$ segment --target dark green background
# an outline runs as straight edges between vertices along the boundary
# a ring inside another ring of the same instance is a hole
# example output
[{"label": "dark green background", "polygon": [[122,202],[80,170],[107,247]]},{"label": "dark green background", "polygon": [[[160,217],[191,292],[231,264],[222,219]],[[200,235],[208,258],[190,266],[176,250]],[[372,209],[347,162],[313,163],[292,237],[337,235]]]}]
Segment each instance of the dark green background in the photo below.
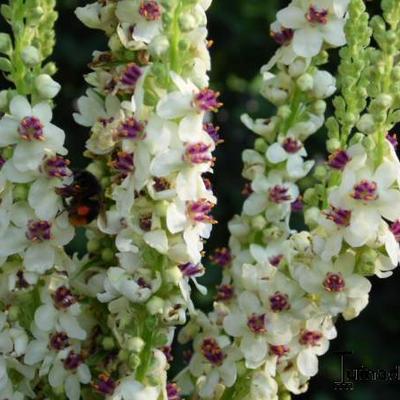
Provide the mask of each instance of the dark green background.
[{"label": "dark green background", "polygon": [[[241,209],[242,198],[240,193],[243,182],[241,178],[241,150],[252,145],[253,135],[241,125],[239,118],[241,113],[248,112],[256,116],[268,116],[274,111],[257,94],[255,80],[259,67],[269,59],[275,50],[275,44],[269,36],[268,28],[278,8],[282,8],[288,2],[276,0],[215,0],[209,14],[210,38],[216,41],[212,50],[213,63],[212,86],[221,91],[224,108],[217,117],[225,142],[217,152],[217,162],[215,166],[214,188],[219,200],[216,216],[219,222],[208,245],[210,249],[226,244],[228,236],[226,222]],[[400,383],[385,383],[357,384],[353,392],[341,393],[333,391],[333,381],[339,376],[339,359],[335,351],[352,351],[351,364],[355,367],[363,365],[373,368],[390,369],[400,362],[400,325],[398,297],[400,280],[397,273],[389,280],[373,280],[372,302],[357,320],[349,322],[338,321],[339,338],[332,342],[331,351],[321,359],[321,373],[311,381],[310,391],[300,398],[318,400],[348,399],[355,400],[396,399],[400,393]],[[96,49],[105,49],[106,44],[102,33],[87,29],[77,20],[73,12],[76,6],[86,4],[86,1],[68,0],[58,0],[60,16],[57,26],[57,43],[55,57],[59,70],[56,76],[63,86],[55,113],[56,122],[67,131],[67,143],[74,166],[81,167],[86,164],[81,155],[89,132],[74,123],[71,116],[78,96],[84,93],[86,87],[82,76],[89,71],[86,66],[90,60],[92,51]],[[323,149],[324,132],[320,132],[310,144],[312,154]],[[218,282],[219,272],[215,267],[210,266],[210,270],[206,278],[207,282]],[[80,238],[73,243],[76,250],[83,249],[84,240]],[[210,305],[210,297],[197,301],[205,307]]]}]

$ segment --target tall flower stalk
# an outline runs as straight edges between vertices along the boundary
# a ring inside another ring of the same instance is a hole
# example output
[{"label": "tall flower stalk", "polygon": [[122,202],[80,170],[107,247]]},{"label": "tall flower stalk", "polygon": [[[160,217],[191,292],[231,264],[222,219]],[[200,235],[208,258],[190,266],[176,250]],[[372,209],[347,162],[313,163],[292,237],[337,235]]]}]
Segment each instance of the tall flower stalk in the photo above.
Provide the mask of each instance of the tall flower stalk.
[{"label": "tall flower stalk", "polygon": [[117,359],[113,364],[120,369],[113,376],[116,384],[103,390],[113,399],[145,399],[171,398],[175,385],[167,385],[166,371],[171,358],[170,346],[173,340],[175,326],[185,323],[187,310],[194,311],[190,296],[190,280],[202,291],[195,279],[205,273],[201,261],[204,238],[208,238],[214,220],[210,214],[216,202],[206,175],[211,172],[214,161],[212,153],[219,141],[217,128],[205,120],[205,116],[219,109],[218,93],[208,88],[209,60],[205,11],[211,1],[154,1],[123,0],[119,1],[101,1],[77,9],[77,15],[87,26],[104,30],[109,39],[109,50],[95,53],[91,66],[93,71],[85,78],[91,87],[78,102],[79,112],[74,116],[77,122],[92,129],[87,145],[87,155],[93,160],[87,169],[98,178],[103,189],[103,211],[88,232],[88,250],[93,260],[93,266],[84,272],[100,282],[97,299],[108,315],[107,322]]},{"label": "tall flower stalk", "polygon": [[[399,262],[398,228],[399,222],[399,162],[395,152],[396,140],[390,131],[398,121],[397,104],[397,71],[399,4],[393,1],[382,1],[383,17],[373,17],[371,23],[361,0],[312,2],[296,0],[277,14],[277,21],[272,26],[272,37],[282,46],[268,64],[262,68],[263,85],[261,93],[277,107],[277,115],[269,119],[252,120],[247,116],[243,116],[244,123],[260,136],[256,141],[255,150],[245,150],[243,157],[245,166],[243,176],[251,181],[242,214],[230,222],[230,257],[227,250],[218,252],[213,260],[224,267],[224,274],[213,310],[208,316],[201,314],[186,326],[179,337],[182,342],[193,340],[194,354],[188,366],[177,378],[185,392],[207,399],[283,399],[307,390],[309,378],[318,372],[318,357],[328,350],[330,340],[336,337],[335,320],[340,314],[347,320],[357,317],[367,303],[371,285],[366,276],[388,277]],[[324,123],[325,101],[335,90],[335,78],[318,67],[327,59],[324,48],[346,44],[341,53],[338,82],[341,93],[334,100],[336,114],[327,121],[329,159],[314,168],[314,187],[307,189],[303,196],[306,222],[311,230],[296,232],[290,228],[290,215],[301,208],[300,188],[310,184],[302,180],[313,165],[305,160],[304,140]],[[369,47],[372,32],[378,48]]]},{"label": "tall flower stalk", "polygon": [[54,0],[38,0],[34,1],[14,0],[1,6],[2,15],[11,26],[12,36],[5,33],[0,34],[0,67],[11,86],[0,93],[0,107],[3,114],[0,123],[0,262],[1,266],[0,315],[1,342],[0,357],[0,399],[45,398],[56,392],[60,394],[65,393],[69,400],[79,400],[80,384],[90,383],[90,373],[81,353],[83,340],[88,336],[79,321],[82,309],[78,299],[71,290],[68,275],[74,263],[64,252],[63,246],[70,242],[74,234],[74,228],[69,222],[62,199],[58,194],[58,189],[71,182],[72,175],[64,146],[65,133],[51,122],[53,99],[60,89],[60,85],[50,77],[55,71],[54,63],[45,63],[54,46],[54,36],[53,25],[57,18]]}]

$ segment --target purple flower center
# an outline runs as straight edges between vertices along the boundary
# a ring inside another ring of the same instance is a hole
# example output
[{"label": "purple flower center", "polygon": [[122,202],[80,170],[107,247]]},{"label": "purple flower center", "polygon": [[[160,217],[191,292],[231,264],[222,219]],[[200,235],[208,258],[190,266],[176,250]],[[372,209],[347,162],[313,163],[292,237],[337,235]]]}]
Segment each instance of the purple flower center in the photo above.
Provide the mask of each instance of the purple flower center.
[{"label": "purple flower center", "polygon": [[189,277],[195,277],[203,274],[204,272],[204,267],[200,264],[189,263],[191,262],[183,264],[182,264],[178,266],[184,276]]},{"label": "purple flower center", "polygon": [[156,192],[161,192],[169,189],[170,188],[170,184],[169,181],[165,178],[154,178],[154,180],[153,187]]},{"label": "purple flower center", "polygon": [[220,128],[219,127],[214,125],[211,123],[205,123],[203,126],[203,128],[213,140],[215,143],[217,145],[223,142],[223,141],[220,136],[219,132]]},{"label": "purple flower center", "polygon": [[390,227],[391,232],[392,232],[395,237],[395,238],[399,243],[400,241],[400,220],[396,220],[395,223],[394,221]]},{"label": "purple flower center", "polygon": [[203,340],[203,342],[201,346],[201,351],[203,355],[212,365],[217,366],[221,366],[223,363],[226,356],[217,342],[216,339],[210,337]]},{"label": "purple flower center", "polygon": [[299,340],[300,345],[315,346],[319,345],[319,343],[323,336],[321,332],[317,331],[304,330],[301,334]]},{"label": "purple flower center", "polygon": [[214,251],[213,255],[210,256],[210,260],[215,264],[216,264],[221,267],[224,268],[230,265],[232,261],[232,255],[228,247],[222,247],[218,248]]},{"label": "purple flower center", "polygon": [[318,10],[315,6],[310,6],[307,14],[306,15],[307,20],[312,24],[327,24],[328,20],[328,10],[326,9],[322,9]]},{"label": "purple flower center", "polygon": [[40,141],[44,141],[45,139],[43,130],[44,126],[38,118],[31,116],[27,116],[22,119],[19,126],[18,131],[22,139],[28,141],[33,141],[35,140]]},{"label": "purple flower center", "polygon": [[351,215],[351,211],[349,210],[333,207],[335,206],[330,206],[330,210],[326,212],[325,213],[326,218],[334,222],[336,225],[346,227],[350,225]]},{"label": "purple flower center", "polygon": [[116,383],[109,375],[104,373],[99,375],[99,379],[97,383],[95,384],[94,385],[95,389],[100,393],[106,395],[112,395],[114,392],[116,387]]},{"label": "purple flower center", "polygon": [[217,291],[216,300],[219,301],[227,301],[231,300],[234,296],[235,293],[234,288],[232,285],[228,284],[223,284],[217,287]]},{"label": "purple flower center", "polygon": [[281,185],[277,185],[269,189],[269,200],[274,203],[279,204],[287,202],[291,200],[291,197],[289,193],[289,188],[285,186]]},{"label": "purple flower center", "polygon": [[388,133],[386,137],[386,138],[392,145],[395,150],[396,150],[398,146],[398,142],[397,135],[396,133],[391,133],[393,134]]},{"label": "purple flower center", "polygon": [[48,176],[51,177],[62,178],[67,177],[72,175],[72,171],[68,168],[70,164],[70,161],[61,156],[56,155],[56,156],[46,159],[45,163],[44,164],[44,168]]},{"label": "purple flower center", "polygon": [[301,142],[295,139],[289,137],[287,138],[286,138],[282,145],[283,149],[288,153],[293,154],[298,152],[302,147],[302,146]]},{"label": "purple flower center", "polygon": [[190,219],[195,222],[213,223],[217,222],[209,215],[215,205],[209,201],[205,199],[201,199],[193,202],[188,202],[187,208],[187,212]]},{"label": "purple flower center", "polygon": [[159,20],[161,17],[161,8],[157,1],[153,0],[146,0],[141,2],[141,4],[139,8],[139,14],[143,17],[148,21],[152,21]]},{"label": "purple flower center", "polygon": [[151,230],[152,224],[152,214],[148,214],[141,216],[139,220],[139,225],[142,230],[146,232],[148,232]]},{"label": "purple flower center", "polygon": [[130,88],[134,88],[137,82],[141,76],[142,75],[142,71],[140,67],[133,63],[127,66],[125,70],[120,79],[120,82],[124,85]]},{"label": "purple flower center", "polygon": [[297,197],[295,201],[291,203],[291,211],[294,212],[299,212],[303,211],[304,206],[303,203],[301,196]]},{"label": "purple flower center", "polygon": [[123,122],[122,122],[120,126],[118,127],[117,132],[118,138],[123,139],[139,140],[143,139],[144,135],[144,124],[132,117],[130,117]]},{"label": "purple flower center", "polygon": [[185,152],[184,159],[188,162],[194,164],[199,164],[208,163],[214,161],[210,153],[210,145],[205,144],[200,142],[201,143],[196,143],[187,145]]},{"label": "purple flower center", "polygon": [[263,334],[267,332],[267,329],[265,323],[265,314],[258,315],[258,314],[253,313],[248,319],[247,323],[248,329],[249,327],[250,331],[256,334]]},{"label": "purple flower center", "polygon": [[82,359],[80,355],[72,351],[71,350],[64,361],[64,368],[71,371],[76,370],[82,363]]},{"label": "purple flower center", "polygon": [[273,256],[268,259],[269,262],[272,266],[277,267],[278,267],[282,261],[284,257],[283,255],[279,254],[280,255]]},{"label": "purple flower center", "polygon": [[6,161],[0,154],[0,169],[3,167],[6,162]]},{"label": "purple flower center", "polygon": [[152,287],[150,283],[146,282],[146,280],[142,277],[141,277],[137,280],[137,284],[143,289],[151,289]]},{"label": "purple flower center", "polygon": [[323,282],[323,286],[327,292],[340,292],[344,290],[345,288],[345,281],[341,273],[332,273],[330,272],[326,274],[326,278]]},{"label": "purple flower center", "polygon": [[290,350],[288,346],[284,345],[271,345],[270,348],[271,353],[279,357],[281,357],[288,353]]},{"label": "purple flower center", "polygon": [[122,174],[125,177],[134,170],[134,159],[133,154],[122,151],[119,151],[116,156],[111,162],[111,166]]},{"label": "purple flower center", "polygon": [[27,227],[28,229],[26,233],[26,237],[33,242],[41,242],[46,241],[51,239],[51,223],[47,221],[41,220],[30,220]]},{"label": "purple flower center", "polygon": [[283,27],[278,31],[271,31],[271,36],[275,41],[277,44],[287,46],[292,40],[294,35],[294,31],[292,29]]},{"label": "purple flower center", "polygon": [[66,333],[64,332],[58,332],[53,334],[50,338],[49,344],[50,348],[57,351],[61,351],[69,346],[69,339]]},{"label": "purple flower center", "polygon": [[59,309],[66,309],[70,307],[77,302],[76,298],[68,288],[64,286],[60,286],[55,292],[53,295],[53,300],[56,308]]},{"label": "purple flower center", "polygon": [[365,201],[367,202],[375,200],[379,197],[377,191],[378,187],[377,183],[373,181],[363,180],[354,186],[354,192],[352,193],[352,197],[357,200]]},{"label": "purple flower center", "polygon": [[218,99],[219,93],[212,90],[213,89],[206,88],[202,90],[198,93],[197,93],[194,99],[194,103],[197,108],[201,111],[217,111],[222,105],[222,103],[218,102]]},{"label": "purple flower center", "polygon": [[343,150],[337,150],[337,151],[330,155],[328,160],[328,164],[331,168],[339,170],[343,170],[347,164],[351,159],[347,152]]},{"label": "purple flower center", "polygon": [[167,396],[168,400],[181,400],[180,392],[179,388],[176,383],[168,383],[166,388],[167,392]]},{"label": "purple flower center", "polygon": [[289,298],[287,294],[280,293],[278,290],[274,295],[269,298],[272,311],[277,312],[279,312],[290,309],[290,307]]},{"label": "purple flower center", "polygon": [[171,346],[165,346],[161,348],[161,350],[165,356],[168,362],[171,363],[173,361],[172,348]]}]

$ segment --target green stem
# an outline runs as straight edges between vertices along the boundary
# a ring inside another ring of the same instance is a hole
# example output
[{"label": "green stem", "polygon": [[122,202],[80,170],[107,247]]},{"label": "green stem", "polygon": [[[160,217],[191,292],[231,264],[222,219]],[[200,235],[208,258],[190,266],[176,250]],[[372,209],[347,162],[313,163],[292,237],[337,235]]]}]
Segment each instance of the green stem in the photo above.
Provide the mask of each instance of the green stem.
[{"label": "green stem", "polygon": [[170,55],[170,59],[171,69],[176,72],[179,73],[180,68],[179,51],[180,30],[179,25],[179,18],[182,6],[181,1],[182,0],[178,0],[176,7],[173,14],[173,19],[171,24]]}]

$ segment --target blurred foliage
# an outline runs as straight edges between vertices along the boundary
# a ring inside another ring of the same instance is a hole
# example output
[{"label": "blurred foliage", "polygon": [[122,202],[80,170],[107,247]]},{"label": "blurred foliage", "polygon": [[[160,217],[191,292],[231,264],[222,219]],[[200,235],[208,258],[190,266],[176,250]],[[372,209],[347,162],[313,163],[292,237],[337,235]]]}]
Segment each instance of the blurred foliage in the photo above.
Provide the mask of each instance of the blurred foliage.
[{"label": "blurred foliage", "polygon": [[[276,45],[269,36],[269,26],[278,8],[285,7],[287,0],[215,0],[209,14],[210,38],[215,42],[211,50],[213,59],[212,86],[221,92],[224,108],[216,117],[225,141],[218,150],[213,185],[219,200],[216,216],[219,222],[208,245],[208,249],[226,245],[228,238],[227,223],[240,209],[243,200],[240,193],[243,182],[241,178],[241,150],[252,145],[254,137],[240,122],[240,115],[244,112],[257,116],[269,117],[274,111],[257,93],[257,74],[259,69],[274,53]],[[334,352],[351,351],[355,354],[348,361],[349,366],[358,367],[362,365],[376,369],[381,368],[388,370],[400,363],[400,347],[398,339],[400,331],[400,319],[397,314],[398,310],[396,286],[400,285],[399,273],[388,281],[375,279],[370,305],[357,320],[349,322],[338,321],[339,338],[333,342],[329,353],[320,359],[321,373],[311,381],[310,390],[298,399],[327,400],[360,400],[395,399],[400,392],[400,379],[395,383],[358,383],[352,392],[338,392],[333,389],[333,382],[339,378],[340,365],[339,358]],[[94,49],[105,49],[106,43],[102,33],[87,29],[76,18],[73,11],[79,5],[85,5],[87,1],[69,0],[58,0],[59,19],[57,23],[57,43],[54,57],[59,69],[55,78],[62,83],[63,89],[58,99],[55,114],[56,122],[67,131],[67,144],[74,167],[79,168],[87,164],[82,155],[88,131],[74,123],[71,116],[76,106],[76,100],[87,88],[82,76],[89,71],[87,67]],[[317,158],[323,150],[324,133],[322,132],[309,143],[310,154]],[[210,284],[218,282],[220,274],[216,267],[210,266],[204,281]],[[204,298],[197,296],[197,303],[205,309],[211,306],[213,290]],[[83,236],[79,235],[72,250],[83,251],[85,245]],[[4,30],[4,24],[0,22],[0,30]]]}]

